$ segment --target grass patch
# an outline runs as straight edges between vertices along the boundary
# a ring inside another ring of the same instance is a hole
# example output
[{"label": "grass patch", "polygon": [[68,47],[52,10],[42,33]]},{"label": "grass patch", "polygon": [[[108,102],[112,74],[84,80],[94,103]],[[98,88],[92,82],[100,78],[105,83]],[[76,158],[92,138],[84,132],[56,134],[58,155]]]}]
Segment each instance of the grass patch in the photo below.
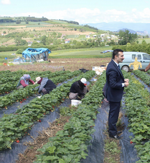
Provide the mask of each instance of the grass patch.
[{"label": "grass patch", "polygon": [[146,43],[150,43],[150,38],[142,38],[138,39],[138,40],[140,44],[141,44],[144,39],[146,41]]},{"label": "grass patch", "polygon": [[[10,55],[13,53],[16,53],[16,51],[8,51],[6,52],[0,52],[0,62],[7,62],[11,61],[16,58],[19,57],[23,56],[18,54],[14,55]],[[5,60],[5,57],[7,57],[7,60]]]},{"label": "grass patch", "polygon": [[112,49],[111,45],[110,47],[106,47],[92,48],[76,49],[72,49],[64,50],[54,51],[51,53],[49,58],[102,58],[111,57],[112,53],[108,52],[110,53],[104,53],[106,54],[100,53],[105,50]]}]

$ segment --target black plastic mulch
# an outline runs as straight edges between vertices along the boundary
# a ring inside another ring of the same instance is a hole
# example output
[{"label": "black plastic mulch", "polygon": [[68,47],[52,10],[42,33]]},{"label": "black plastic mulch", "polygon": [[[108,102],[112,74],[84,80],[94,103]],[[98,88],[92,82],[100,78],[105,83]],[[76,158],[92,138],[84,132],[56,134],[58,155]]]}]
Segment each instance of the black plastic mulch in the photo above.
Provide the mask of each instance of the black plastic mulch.
[{"label": "black plastic mulch", "polygon": [[[36,137],[40,134],[38,133],[49,127],[49,122],[51,123],[53,122],[60,117],[59,112],[59,111],[61,108],[62,107],[67,107],[71,104],[71,100],[69,99],[65,99],[65,100],[62,104],[57,107],[55,107],[55,111],[53,112],[49,112],[49,114],[45,115],[41,120],[41,122],[36,122],[29,132],[28,132],[30,135],[25,136],[21,139],[19,143],[14,142],[12,145],[12,149],[11,150],[9,149],[1,151],[0,152],[0,163],[15,163],[18,158],[18,154],[21,153],[23,153],[27,148],[27,146],[22,143],[32,142],[34,141],[33,138],[36,139]],[[73,78],[63,82],[63,83],[67,83],[67,82],[72,80]],[[27,100],[23,103],[21,104],[24,105],[28,103]],[[56,86],[59,86],[63,84],[61,83]],[[93,81],[93,78],[90,80]],[[89,81],[88,84],[90,83]],[[37,97],[32,97],[35,98]],[[15,103],[14,105],[16,105]]]},{"label": "black plastic mulch", "polygon": [[105,137],[104,132],[106,129],[106,124],[108,120],[108,114],[109,108],[109,104],[104,101],[101,107],[101,108],[98,109],[99,113],[97,115],[97,119],[95,121],[95,128],[94,126],[95,131],[93,135],[92,134],[92,139],[89,146],[88,147],[88,157],[87,155],[86,159],[83,159],[82,158],[81,163],[103,163],[104,157],[104,143]]},{"label": "black plastic mulch", "polygon": [[124,126],[124,130],[121,136],[122,136],[121,141],[120,139],[121,149],[120,161],[124,163],[134,163],[139,160],[138,155],[137,157],[137,152],[134,146],[136,145],[134,143],[130,143],[130,139],[131,140],[133,139],[129,138],[134,136],[133,133],[129,132],[128,123],[129,125],[128,119],[129,118],[125,116],[125,111],[126,113],[125,109],[126,105],[125,107],[124,98],[126,97],[123,97],[122,102],[121,112],[123,113],[123,116],[121,120],[125,127]]}]

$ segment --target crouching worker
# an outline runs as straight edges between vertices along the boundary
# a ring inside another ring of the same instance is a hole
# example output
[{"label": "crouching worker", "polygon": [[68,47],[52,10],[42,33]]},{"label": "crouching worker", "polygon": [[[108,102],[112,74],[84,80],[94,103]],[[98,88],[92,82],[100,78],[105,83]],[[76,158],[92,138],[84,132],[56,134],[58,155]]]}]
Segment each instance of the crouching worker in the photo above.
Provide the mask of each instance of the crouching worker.
[{"label": "crouching worker", "polygon": [[51,91],[56,88],[56,86],[52,81],[47,78],[37,77],[36,80],[35,85],[36,83],[41,85],[35,88],[38,89],[38,92],[44,95],[45,94],[47,94]]},{"label": "crouching worker", "polygon": [[24,74],[20,79],[19,83],[18,81],[17,89],[24,88],[29,85],[29,82],[33,84],[34,84],[34,80],[33,82],[30,78],[30,75],[28,74]]},{"label": "crouching worker", "polygon": [[87,85],[87,80],[84,78],[82,78],[82,79],[73,83],[70,89],[69,97],[72,101],[72,99],[81,100],[83,97],[84,99],[85,94],[88,92]]}]

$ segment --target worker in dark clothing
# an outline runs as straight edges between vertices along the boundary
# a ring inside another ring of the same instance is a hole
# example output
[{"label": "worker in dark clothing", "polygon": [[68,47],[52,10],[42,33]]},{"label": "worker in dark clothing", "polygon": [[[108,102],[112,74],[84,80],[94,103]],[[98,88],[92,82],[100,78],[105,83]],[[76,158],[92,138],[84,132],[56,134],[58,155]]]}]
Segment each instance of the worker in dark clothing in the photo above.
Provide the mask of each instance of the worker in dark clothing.
[{"label": "worker in dark clothing", "polygon": [[72,99],[81,100],[83,97],[84,99],[85,94],[88,92],[87,85],[87,80],[85,78],[81,78],[83,79],[77,81],[73,83],[70,89],[69,97],[72,101]]},{"label": "worker in dark clothing", "polygon": [[30,79],[30,75],[28,74],[24,74],[20,79],[17,85],[17,89],[24,88],[29,85],[29,82],[33,84],[34,84],[34,81]]},{"label": "worker in dark clothing", "polygon": [[56,86],[52,81],[47,78],[37,77],[36,80],[35,85],[36,83],[41,85],[35,88],[38,88],[38,92],[44,94],[42,95],[47,94],[51,91],[56,88]]}]

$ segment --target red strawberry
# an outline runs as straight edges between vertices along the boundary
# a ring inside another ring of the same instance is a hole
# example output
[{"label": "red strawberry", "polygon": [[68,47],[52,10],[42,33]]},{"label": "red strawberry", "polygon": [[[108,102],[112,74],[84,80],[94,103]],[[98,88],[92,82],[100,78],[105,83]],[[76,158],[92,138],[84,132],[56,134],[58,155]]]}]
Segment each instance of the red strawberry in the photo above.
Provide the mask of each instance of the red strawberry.
[{"label": "red strawberry", "polygon": [[17,140],[15,141],[18,143],[21,141]]},{"label": "red strawberry", "polygon": [[134,142],[130,141],[130,145],[131,144]]}]

